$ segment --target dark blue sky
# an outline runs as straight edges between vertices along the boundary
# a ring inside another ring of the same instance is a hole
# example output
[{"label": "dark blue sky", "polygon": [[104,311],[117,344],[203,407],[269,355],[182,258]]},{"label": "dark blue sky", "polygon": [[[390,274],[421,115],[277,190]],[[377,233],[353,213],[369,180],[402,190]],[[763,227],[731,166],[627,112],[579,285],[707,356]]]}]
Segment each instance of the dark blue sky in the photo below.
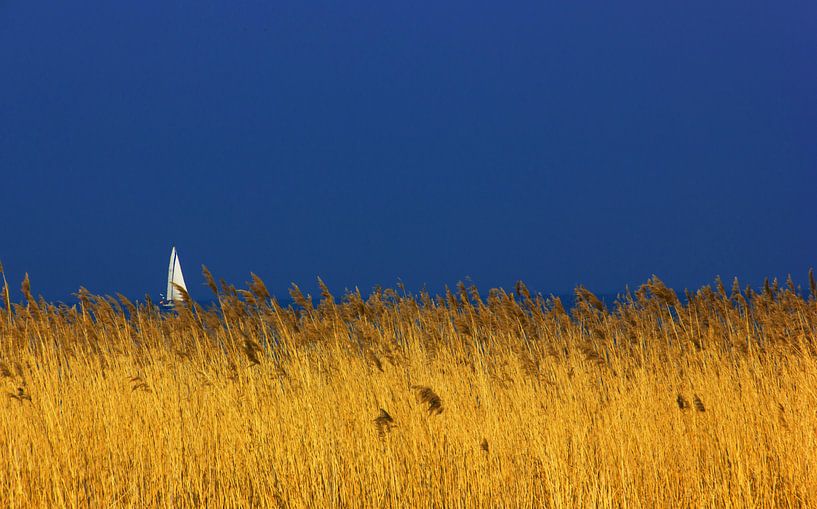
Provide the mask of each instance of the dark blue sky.
[{"label": "dark blue sky", "polygon": [[27,271],[36,293],[62,300],[81,285],[100,293],[122,292],[133,297],[163,292],[171,243],[177,245],[192,295],[207,296],[198,267],[204,262],[219,277],[241,284],[255,271],[281,296],[292,280],[311,290],[318,274],[334,289],[393,285],[400,278],[411,289],[438,289],[468,276],[482,288],[511,286],[518,278],[542,293],[562,293],[581,283],[599,292],[616,291],[656,274],[675,287],[698,287],[718,274],[756,284],[766,275],[804,277],[809,266],[817,265],[815,186],[817,182],[817,5],[813,2],[702,1],[438,2],[234,2],[150,0],[122,2],[3,1],[0,10],[0,257],[15,288]]}]

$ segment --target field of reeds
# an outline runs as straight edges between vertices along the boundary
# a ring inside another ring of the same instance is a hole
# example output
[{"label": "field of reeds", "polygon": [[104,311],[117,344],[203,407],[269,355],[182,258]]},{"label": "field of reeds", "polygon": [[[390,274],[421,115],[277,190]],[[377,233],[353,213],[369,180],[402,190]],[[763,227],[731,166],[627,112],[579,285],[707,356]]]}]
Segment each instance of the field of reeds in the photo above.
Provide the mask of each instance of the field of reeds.
[{"label": "field of reeds", "polygon": [[293,306],[282,308],[255,275],[243,290],[216,281],[203,271],[219,303],[210,310],[191,302],[167,313],[153,304],[79,292],[76,307],[57,306],[35,298],[25,278],[22,303],[11,303],[6,288],[0,321],[0,507],[817,507],[817,305],[814,278],[806,291],[774,281],[756,289],[721,283],[679,296],[656,278],[606,304],[585,288],[576,288],[576,304],[568,311],[558,299],[532,295],[521,282],[512,291],[492,290],[485,294],[463,284],[441,296],[411,295],[401,288],[333,297],[326,285],[314,301],[292,285]]}]

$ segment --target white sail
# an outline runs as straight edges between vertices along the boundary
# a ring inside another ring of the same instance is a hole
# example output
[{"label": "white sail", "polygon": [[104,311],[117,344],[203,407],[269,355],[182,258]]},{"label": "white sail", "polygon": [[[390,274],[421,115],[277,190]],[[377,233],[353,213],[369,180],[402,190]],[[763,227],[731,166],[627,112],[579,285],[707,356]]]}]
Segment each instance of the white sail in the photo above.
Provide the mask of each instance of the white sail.
[{"label": "white sail", "polygon": [[180,302],[184,301],[179,291],[175,288],[174,283],[179,286],[187,290],[182,271],[178,255],[174,246],[171,252],[168,274],[168,277],[166,299],[168,303]]}]

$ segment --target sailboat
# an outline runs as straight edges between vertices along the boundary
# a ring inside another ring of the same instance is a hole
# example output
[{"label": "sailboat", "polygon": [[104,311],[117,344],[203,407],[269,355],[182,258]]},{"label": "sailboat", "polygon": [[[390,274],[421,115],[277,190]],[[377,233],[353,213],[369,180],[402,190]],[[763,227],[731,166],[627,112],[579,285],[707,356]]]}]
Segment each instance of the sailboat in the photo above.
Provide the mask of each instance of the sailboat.
[{"label": "sailboat", "polygon": [[165,295],[165,305],[171,306],[177,303],[182,304],[184,299],[181,293],[175,285],[177,285],[187,291],[178,255],[174,245],[171,252],[168,272],[167,287],[167,292]]}]

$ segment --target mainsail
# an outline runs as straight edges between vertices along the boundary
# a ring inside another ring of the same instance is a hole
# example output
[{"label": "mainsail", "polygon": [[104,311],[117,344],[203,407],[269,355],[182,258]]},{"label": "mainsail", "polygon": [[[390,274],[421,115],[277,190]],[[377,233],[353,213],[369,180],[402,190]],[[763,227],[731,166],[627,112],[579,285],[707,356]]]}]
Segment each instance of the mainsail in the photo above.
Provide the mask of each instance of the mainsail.
[{"label": "mainsail", "polygon": [[173,284],[177,285],[187,291],[178,255],[174,245],[171,252],[168,274],[166,301],[170,304],[178,302],[180,303],[184,300],[181,294]]}]

